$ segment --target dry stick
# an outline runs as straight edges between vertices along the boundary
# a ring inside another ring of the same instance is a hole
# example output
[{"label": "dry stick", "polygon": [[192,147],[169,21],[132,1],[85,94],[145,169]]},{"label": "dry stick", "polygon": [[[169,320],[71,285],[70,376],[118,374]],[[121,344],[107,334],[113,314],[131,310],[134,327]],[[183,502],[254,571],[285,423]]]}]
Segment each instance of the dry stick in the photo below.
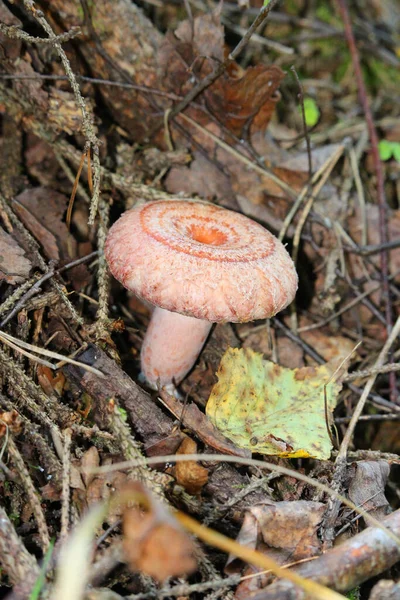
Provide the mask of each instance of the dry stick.
[{"label": "dry stick", "polygon": [[[142,85],[140,85],[126,81],[122,82],[106,79],[89,77],[81,75],[76,75],[76,79],[80,81],[98,85],[105,85],[115,87],[119,87],[127,89],[131,89],[148,94],[156,95],[177,101],[182,99],[182,96],[172,93]],[[68,81],[68,76],[45,74],[36,73],[28,75],[15,73],[16,74],[0,74],[0,79],[9,80],[39,79],[43,80],[64,81]],[[203,108],[199,105],[196,105],[197,108]]]},{"label": "dry stick", "polygon": [[71,456],[71,429],[68,429],[63,432],[64,443],[63,448],[63,460],[62,491],[61,500],[62,504],[61,511],[61,526],[60,539],[63,540],[67,538],[69,527],[69,519],[70,497],[70,478]]},{"label": "dry stick", "polygon": [[[0,193],[0,204],[14,226],[16,226],[19,231],[34,254],[38,262],[40,269],[47,273],[50,268],[42,257],[38,243],[15,214],[4,197]],[[58,281],[52,280],[51,284],[68,310],[74,321],[80,325],[84,324],[82,317],[77,312],[64,291]]]},{"label": "dry stick", "polygon": [[353,372],[347,375],[343,379],[343,381],[351,381],[360,378],[364,378],[368,377],[372,375],[376,375],[400,371],[400,363],[389,363],[380,367],[376,367],[369,369],[361,370]]},{"label": "dry stick", "polygon": [[304,225],[306,221],[316,198],[329,177],[333,169],[343,152],[345,146],[340,146],[324,165],[324,171],[319,181],[315,185],[306,204],[296,227],[293,243],[293,262],[297,263],[301,234]]},{"label": "dry stick", "polygon": [[[333,489],[338,490],[341,488],[346,470],[347,454],[349,445],[353,436],[358,420],[361,415],[368,397],[377,377],[377,373],[373,373],[369,378],[355,408],[353,415],[341,444],[339,452],[335,461],[335,471],[332,482]],[[332,545],[334,537],[334,528],[340,507],[340,503],[337,499],[331,502],[325,515],[323,528],[324,534],[325,544]],[[400,316],[396,322],[374,365],[374,369],[380,369],[383,365],[387,355],[392,345],[400,333]]]},{"label": "dry stick", "polygon": [[366,246],[368,242],[368,229],[367,214],[367,210],[364,191],[360,175],[358,164],[357,156],[355,151],[352,146],[349,151],[349,156],[351,168],[352,170],[358,198],[361,217],[362,226],[361,237],[361,245]]},{"label": "dry stick", "polygon": [[[365,298],[369,295],[375,292],[380,289],[381,285],[380,283],[374,287],[360,294],[355,298],[349,302],[339,310],[333,313],[327,318],[312,324],[298,328],[298,333],[318,329],[328,324],[332,321],[355,306]],[[390,279],[394,277],[393,274]]]},{"label": "dry stick", "polygon": [[[312,189],[296,227],[293,242],[293,249],[292,256],[293,262],[297,265],[299,251],[302,231],[316,198],[329,177],[333,169],[343,152],[345,146],[340,146],[328,160],[324,166],[324,170],[319,181],[315,185]],[[292,330],[297,331],[298,322],[297,317],[296,306],[293,302],[291,315],[292,321]],[[285,223],[280,231],[280,237],[285,226]]]},{"label": "dry stick", "polygon": [[[30,283],[29,289],[25,292],[25,287],[23,288],[22,295],[17,303],[7,316],[0,322],[0,328],[4,327],[19,310],[21,310],[26,303],[32,296],[41,291],[40,286],[47,280],[51,278],[56,274],[59,274],[69,269],[84,263],[98,256],[98,251],[94,251],[94,252],[73,261],[56,270],[52,268],[46,273],[38,279],[33,279],[26,283]],[[9,308],[8,300],[0,306],[0,315]],[[5,304],[6,308],[4,309]]]},{"label": "dry stick", "polygon": [[[313,560],[294,568],[295,572],[302,577],[316,581],[323,585],[330,587],[342,592],[352,589],[385,571],[395,564],[400,558],[400,549],[381,530],[374,527],[369,527],[365,530]],[[282,581],[274,583],[253,596],[255,600],[277,600],[281,598],[295,598],[299,600],[304,600],[303,594],[293,596],[293,586],[287,584]],[[382,524],[396,534],[400,534],[400,511],[399,509],[383,519]]]},{"label": "dry stick", "polygon": [[108,228],[110,205],[102,198],[99,203],[99,211],[100,219],[98,224],[97,239],[99,254],[98,268],[97,273],[98,295],[98,308],[96,316],[96,329],[97,337],[101,338],[107,334],[108,312],[108,300],[109,294],[110,276],[105,257],[104,250]]},{"label": "dry stick", "polygon": [[[380,242],[384,244],[388,242],[387,212],[387,204],[384,185],[384,175],[381,161],[379,155],[378,142],[378,138],[371,109],[368,100],[360,63],[359,55],[353,31],[346,0],[336,0],[344,25],[344,30],[346,39],[350,52],[358,90],[359,99],[362,106],[367,124],[371,146],[371,149],[377,181],[377,193],[379,212],[379,222]],[[388,278],[389,271],[388,266],[389,256],[387,250],[382,250],[381,255],[381,270],[382,286],[385,305],[385,312],[387,327],[387,334],[389,335],[393,324],[392,317],[392,311]],[[394,375],[390,377],[391,399],[394,403],[398,397],[396,382]]]},{"label": "dry stick", "polygon": [[[29,291],[36,283],[40,277],[37,273],[36,275],[19,286],[0,306],[0,315],[7,311],[11,309],[14,305],[21,297],[26,295],[27,291]],[[0,324],[0,328],[3,326]]]},{"label": "dry stick", "polygon": [[40,573],[40,569],[34,556],[27,551],[22,541],[18,536],[13,525],[9,519],[4,509],[0,506],[0,560],[2,567],[7,574],[11,583],[14,588],[14,594],[19,597],[28,598],[33,586],[33,585]]},{"label": "dry stick", "polygon": [[304,135],[305,135],[307,151],[308,161],[308,183],[310,183],[312,176],[313,169],[312,168],[312,155],[311,148],[310,139],[307,126],[304,103],[304,95],[303,88],[301,82],[294,65],[290,69],[293,73],[295,77],[299,90],[298,98],[299,97],[302,116]]},{"label": "dry stick", "polygon": [[[341,447],[336,462],[340,459],[346,459],[349,444],[352,438],[357,421],[364,408],[367,397],[373,386],[377,376],[377,373],[373,373],[368,380],[361,396],[354,411],[352,418],[341,445]],[[374,365],[374,369],[381,369],[388,353],[393,343],[400,334],[400,318],[399,316],[392,330]]]},{"label": "dry stick", "polygon": [[337,498],[346,506],[360,515],[373,525],[386,533],[388,537],[396,543],[400,547],[400,537],[383,526],[381,522],[359,506],[357,506],[350,500],[327,485],[300,472],[288,468],[281,465],[273,464],[266,461],[246,457],[215,454],[196,454],[179,455],[175,454],[144,458],[140,461],[136,460],[132,460],[96,467],[82,468],[82,472],[98,475],[132,468],[145,465],[148,466],[164,463],[185,462],[195,461],[210,462],[220,462],[235,463],[241,465],[257,467],[261,469],[266,469],[280,475],[285,475],[306,483],[331,497]]},{"label": "dry stick", "polygon": [[[9,334],[0,331],[0,341],[6,344],[32,360],[43,364],[51,369],[56,370],[58,369],[66,363],[72,364],[78,366],[84,370],[90,371],[97,376],[104,379],[105,375],[100,371],[89,365],[77,361],[72,358],[49,350],[41,347],[35,346],[24,341],[14,337]],[[31,352],[34,352],[52,358],[59,360],[59,364],[55,365],[49,362],[39,358]],[[32,351],[30,352],[25,351],[24,350]]]},{"label": "dry stick", "polygon": [[100,171],[99,148],[100,143],[95,133],[92,118],[88,111],[80,90],[76,77],[71,68],[70,63],[66,54],[60,43],[57,41],[57,37],[41,11],[36,9],[33,0],[24,0],[24,5],[33,15],[53,42],[64,68],[75,96],[76,102],[81,111],[83,131],[88,145],[93,149],[93,169],[94,173],[92,202],[90,208],[89,225],[93,224],[96,216],[98,204],[100,196]]},{"label": "dry stick", "polygon": [[[293,55],[296,51],[292,48],[284,45],[274,40],[268,39],[262,35],[254,33],[251,40],[252,43],[259,44],[280,53],[287,55]],[[222,16],[221,19],[222,24],[228,29],[240,36],[245,35],[246,29],[240,26],[235,24],[230,20]]]},{"label": "dry stick", "polygon": [[24,461],[16,445],[10,436],[8,443],[8,450],[9,456],[16,468],[20,479],[25,491],[37,523],[42,549],[44,553],[48,550],[50,543],[50,537],[45,518],[40,501],[28,471],[26,468]]},{"label": "dry stick", "polygon": [[0,22],[0,32],[2,33],[11,39],[19,39],[29,43],[42,44],[54,44],[55,42],[62,43],[68,41],[72,39],[81,33],[80,27],[73,27],[67,32],[50,39],[46,38],[35,37],[28,34],[16,26],[9,26],[5,24]]},{"label": "dry stick", "polygon": [[[335,155],[330,156],[320,168],[313,176],[311,180],[308,184],[304,186],[300,194],[291,208],[289,212],[285,218],[278,236],[280,241],[282,241],[286,234],[291,222],[296,214],[298,210],[305,198],[308,192],[310,183],[313,185],[316,185],[324,175],[324,174],[329,167],[331,162],[335,156]],[[343,151],[345,146],[341,146],[336,152]]]}]

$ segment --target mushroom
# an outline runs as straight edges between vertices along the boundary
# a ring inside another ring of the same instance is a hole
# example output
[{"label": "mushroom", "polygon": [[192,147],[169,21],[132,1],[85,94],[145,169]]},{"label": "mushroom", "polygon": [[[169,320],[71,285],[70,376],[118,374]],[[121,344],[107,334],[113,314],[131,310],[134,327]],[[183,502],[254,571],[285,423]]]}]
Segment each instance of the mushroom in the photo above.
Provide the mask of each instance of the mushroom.
[{"label": "mushroom", "polygon": [[105,246],[105,256],[112,274],[128,289],[155,306],[143,344],[141,355],[142,372],[152,387],[177,385],[192,368],[207,338],[213,323],[226,322],[244,322],[271,317],[286,307],[294,298],[297,288],[298,279],[294,264],[282,243],[262,226],[243,215],[206,202],[194,200],[162,200],[150,202],[127,211],[110,229]]}]

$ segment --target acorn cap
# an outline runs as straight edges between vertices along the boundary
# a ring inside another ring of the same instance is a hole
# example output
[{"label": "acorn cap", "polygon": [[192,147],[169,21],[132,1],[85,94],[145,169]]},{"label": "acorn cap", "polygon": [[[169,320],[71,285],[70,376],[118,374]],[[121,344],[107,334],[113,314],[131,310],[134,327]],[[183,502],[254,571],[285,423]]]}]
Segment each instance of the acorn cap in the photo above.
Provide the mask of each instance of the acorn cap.
[{"label": "acorn cap", "polygon": [[243,215],[206,202],[190,200],[165,200],[146,203],[127,212],[110,228],[105,247],[105,255],[111,271],[115,278],[139,297],[166,310],[214,322],[244,322],[271,317],[286,307],[293,299],[297,289],[298,279],[294,264],[283,244],[265,228]]}]

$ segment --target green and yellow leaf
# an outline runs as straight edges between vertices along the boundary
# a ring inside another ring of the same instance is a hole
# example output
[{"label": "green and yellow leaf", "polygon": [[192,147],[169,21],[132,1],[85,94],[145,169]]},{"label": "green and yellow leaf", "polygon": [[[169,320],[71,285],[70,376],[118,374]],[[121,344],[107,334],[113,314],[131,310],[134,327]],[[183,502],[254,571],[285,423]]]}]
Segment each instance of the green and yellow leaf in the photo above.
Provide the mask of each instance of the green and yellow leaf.
[{"label": "green and yellow leaf", "polygon": [[[330,381],[334,368],[328,363],[322,366],[293,369],[285,368],[263,359],[262,355],[249,349],[230,349],[223,356],[217,373],[218,383],[214,386],[207,404],[206,412],[211,421],[224,435],[238,446],[258,453],[286,457],[311,457],[328,460],[332,446],[328,430],[341,386],[337,379]],[[326,422],[325,402],[329,423]]]}]

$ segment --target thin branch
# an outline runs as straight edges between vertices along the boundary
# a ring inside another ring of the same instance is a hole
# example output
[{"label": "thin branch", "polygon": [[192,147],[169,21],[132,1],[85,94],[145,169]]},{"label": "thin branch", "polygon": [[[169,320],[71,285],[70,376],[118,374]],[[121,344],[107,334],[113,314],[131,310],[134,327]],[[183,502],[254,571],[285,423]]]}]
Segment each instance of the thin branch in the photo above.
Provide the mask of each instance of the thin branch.
[{"label": "thin branch", "polygon": [[28,34],[16,26],[9,26],[5,24],[0,22],[0,32],[2,33],[11,39],[19,39],[29,43],[42,44],[48,44],[53,45],[56,43],[63,43],[72,39],[81,33],[81,29],[78,27],[73,27],[67,32],[63,34],[57,35],[53,38],[43,38],[32,36]]},{"label": "thin branch", "polygon": [[33,0],[24,0],[24,4],[34,17],[40,24],[49,37],[53,42],[64,68],[75,96],[76,102],[81,111],[83,131],[87,142],[93,151],[93,166],[94,176],[92,201],[90,209],[89,224],[93,224],[97,213],[97,209],[100,195],[100,171],[99,148],[100,142],[95,133],[92,116],[88,111],[83,97],[82,96],[77,79],[72,69],[68,58],[60,43],[57,41],[57,37],[53,30],[45,18],[43,12],[36,9]]},{"label": "thin branch", "polygon": [[[377,196],[379,211],[379,223],[380,243],[385,245],[388,241],[387,211],[388,207],[385,193],[383,169],[379,154],[377,133],[365,86],[357,47],[346,0],[336,0],[339,11],[344,24],[344,31],[346,39],[350,52],[358,90],[359,99],[362,106],[367,124],[371,146],[371,150],[377,182]],[[383,295],[385,310],[387,334],[389,335],[393,325],[392,314],[392,310],[388,277],[389,269],[388,265],[389,259],[388,250],[382,249],[380,256],[381,275]],[[391,397],[392,401],[397,401],[397,388],[394,376],[390,378],[391,384]]]}]

